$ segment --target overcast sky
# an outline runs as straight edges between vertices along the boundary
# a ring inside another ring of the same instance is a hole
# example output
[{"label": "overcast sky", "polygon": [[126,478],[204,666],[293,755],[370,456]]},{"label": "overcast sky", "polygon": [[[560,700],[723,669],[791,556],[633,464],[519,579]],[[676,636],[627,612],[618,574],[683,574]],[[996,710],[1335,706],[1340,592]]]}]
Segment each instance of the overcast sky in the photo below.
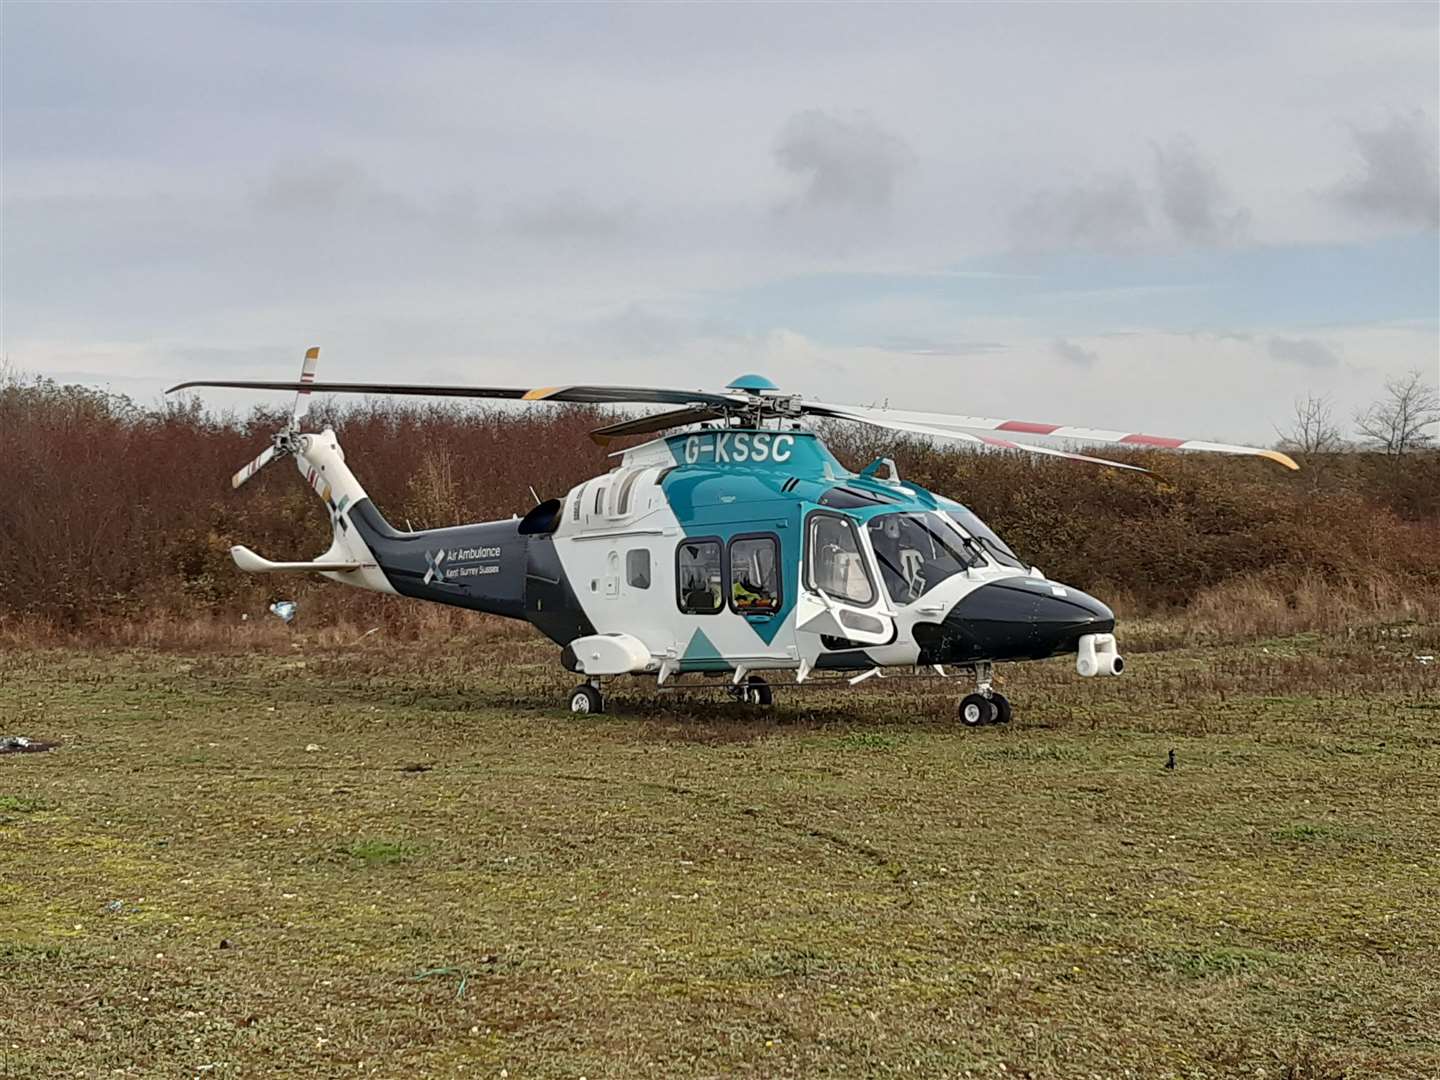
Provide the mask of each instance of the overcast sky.
[{"label": "overcast sky", "polygon": [[1268,442],[1300,393],[1330,393],[1342,418],[1411,367],[1440,381],[1440,194],[1437,190],[1440,5],[1424,4],[792,6],[3,4],[3,349],[15,369],[105,384],[148,401],[182,377],[292,377],[306,345],[322,346],[320,377],[529,385],[581,381],[715,387],[753,369],[789,389],[833,400]]}]

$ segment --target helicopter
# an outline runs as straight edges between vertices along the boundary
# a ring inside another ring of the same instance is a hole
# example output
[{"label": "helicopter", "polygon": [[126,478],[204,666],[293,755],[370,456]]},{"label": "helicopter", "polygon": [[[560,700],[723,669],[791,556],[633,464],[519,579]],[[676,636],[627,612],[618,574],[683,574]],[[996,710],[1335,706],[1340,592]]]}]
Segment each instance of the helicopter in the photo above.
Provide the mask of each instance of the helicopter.
[{"label": "helicopter", "polygon": [[[829,404],[786,393],[761,375],[744,374],[719,391],[584,385],[522,388],[316,381],[319,348],[306,351],[299,381],[190,381],[166,393],[202,387],[295,392],[291,417],[263,451],[231,478],[237,489],[269,463],[289,456],[330,512],[332,543],[312,561],[272,562],[240,544],[229,550],[239,570],[256,573],[313,572],[346,585],[527,621],[559,647],[561,664],[582,679],[566,700],[572,714],[602,713],[606,680],[628,675],[652,678],[661,690],[719,677],[736,700],[758,708],[773,703],[772,677],[803,684],[818,672],[850,684],[901,674],[965,679],[958,719],[968,727],[1010,721],[1012,705],[995,687],[994,665],[1073,654],[1080,677],[1118,676],[1125,670],[1109,606],[1027,563],[964,504],[903,480],[893,460],[879,457],[857,472],[846,469],[805,421],[813,417],[1141,472],[1141,466],[1009,438],[1017,433],[1093,443],[1259,456],[1297,470],[1285,453],[1255,447],[1023,421]],[[663,405],[669,410],[600,426],[590,436],[601,445],[640,434],[657,437],[615,453],[615,467],[510,519],[414,531],[389,524],[351,471],[333,428],[302,432],[312,393],[425,396],[600,405]]]}]

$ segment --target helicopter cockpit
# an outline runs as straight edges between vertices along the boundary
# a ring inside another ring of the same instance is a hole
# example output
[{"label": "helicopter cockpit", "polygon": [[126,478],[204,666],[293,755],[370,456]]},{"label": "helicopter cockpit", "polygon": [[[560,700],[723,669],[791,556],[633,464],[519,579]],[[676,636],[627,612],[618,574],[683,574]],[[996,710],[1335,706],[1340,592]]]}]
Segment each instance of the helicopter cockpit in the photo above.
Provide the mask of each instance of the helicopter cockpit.
[{"label": "helicopter cockpit", "polygon": [[894,604],[904,606],[914,603],[937,585],[958,573],[992,565],[1025,571],[1029,569],[999,537],[968,509],[961,507],[944,511],[904,511],[878,515],[867,522],[867,531],[884,586]]},{"label": "helicopter cockpit", "polygon": [[1000,566],[1025,571],[1030,570],[1030,565],[1020,559],[1000,537],[975,514],[965,507],[955,506],[946,511],[947,516],[959,525],[984,551],[989,558]]},{"label": "helicopter cockpit", "polygon": [[885,514],[870,519],[867,526],[870,541],[876,557],[882,581],[892,602],[899,606],[907,605],[917,600],[939,583],[964,570],[985,566],[985,560],[978,543],[960,532],[948,517],[933,511],[911,511]]}]

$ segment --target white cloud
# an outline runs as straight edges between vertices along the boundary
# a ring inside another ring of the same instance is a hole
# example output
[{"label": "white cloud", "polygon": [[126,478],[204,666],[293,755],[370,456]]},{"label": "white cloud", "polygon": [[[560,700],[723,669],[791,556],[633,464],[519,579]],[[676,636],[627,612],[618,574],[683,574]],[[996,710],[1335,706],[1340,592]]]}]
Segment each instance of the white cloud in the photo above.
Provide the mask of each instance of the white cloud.
[{"label": "white cloud", "polygon": [[804,190],[790,206],[814,209],[882,210],[889,206],[898,180],[912,156],[905,144],[865,114],[838,115],[818,110],[807,110],[791,117],[782,128],[775,145],[775,158],[783,169],[804,181]]},{"label": "white cloud", "polygon": [[1310,368],[1319,368],[1332,367],[1340,363],[1339,357],[1329,348],[1321,342],[1310,338],[1291,338],[1273,337],[1268,344],[1269,354],[1274,358],[1283,362]]},{"label": "white cloud", "polygon": [[1173,229],[1182,240],[1203,245],[1214,245],[1239,240],[1248,227],[1250,212],[1234,206],[1232,197],[1222,182],[1214,165],[1205,159],[1191,140],[1177,137],[1164,146],[1154,146],[1156,178],[1161,208]]},{"label": "white cloud", "polygon": [[1044,250],[1074,248],[1108,251],[1123,251],[1137,248],[1145,242],[1150,230],[1150,219],[1145,198],[1134,178],[1126,175],[1097,176],[1062,189],[1044,189],[1033,194],[1011,216],[1012,235],[1019,248]]},{"label": "white cloud", "polygon": [[1333,190],[1333,198],[1343,207],[1361,216],[1432,229],[1440,228],[1440,139],[1435,120],[1422,110],[1407,115],[1393,115],[1388,123],[1374,128],[1353,127],[1350,132],[1359,161],[1359,170]]},{"label": "white cloud", "polygon": [[1069,364],[1082,368],[1094,367],[1099,362],[1099,354],[1092,350],[1084,348],[1068,340],[1061,339],[1054,342],[1053,347],[1054,353]]}]

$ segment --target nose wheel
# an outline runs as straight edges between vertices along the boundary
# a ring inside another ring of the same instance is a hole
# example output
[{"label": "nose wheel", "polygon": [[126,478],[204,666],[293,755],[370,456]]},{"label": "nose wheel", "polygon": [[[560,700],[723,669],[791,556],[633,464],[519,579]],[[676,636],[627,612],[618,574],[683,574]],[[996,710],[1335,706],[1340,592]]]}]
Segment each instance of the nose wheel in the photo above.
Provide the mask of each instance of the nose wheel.
[{"label": "nose wheel", "polygon": [[997,714],[995,709],[990,700],[980,693],[972,693],[961,700],[959,707],[959,716],[962,723],[968,727],[978,727],[992,722]]},{"label": "nose wheel", "polygon": [[991,688],[991,666],[987,661],[976,665],[975,672],[978,686],[977,691],[968,695],[961,700],[958,710],[960,721],[967,727],[977,727],[993,723],[1009,723],[1012,717],[1012,710],[1007,698]]},{"label": "nose wheel", "polygon": [[1008,699],[997,693],[993,693],[988,697],[980,693],[973,693],[963,698],[959,706],[959,716],[963,724],[968,727],[976,727],[993,723],[1000,724],[1009,723],[1012,717],[1012,710]]}]

